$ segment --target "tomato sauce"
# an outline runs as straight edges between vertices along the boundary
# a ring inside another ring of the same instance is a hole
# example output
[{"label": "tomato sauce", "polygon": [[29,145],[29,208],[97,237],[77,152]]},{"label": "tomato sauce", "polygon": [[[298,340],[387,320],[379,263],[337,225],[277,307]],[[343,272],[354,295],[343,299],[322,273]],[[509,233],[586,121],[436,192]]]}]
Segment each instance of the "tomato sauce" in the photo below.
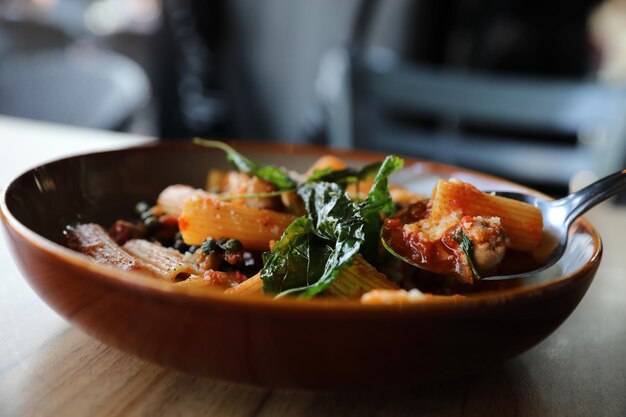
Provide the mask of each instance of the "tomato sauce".
[{"label": "tomato sauce", "polygon": [[452,237],[451,231],[446,231],[440,240],[428,240],[415,233],[405,234],[404,229],[405,224],[413,223],[429,217],[430,211],[427,202],[423,201],[409,206],[392,218],[385,221],[382,231],[383,238],[392,249],[400,255],[410,260],[415,264],[421,265],[433,272],[446,275],[452,275],[465,282],[472,283],[472,278],[465,275],[465,265],[463,261],[463,253],[456,242]]},{"label": "tomato sauce", "polygon": [[[450,288],[450,279],[442,280],[442,275],[455,277],[458,285],[454,284],[454,292],[466,292],[459,289],[472,286],[463,284],[475,284],[473,290],[513,285],[512,283],[506,284],[498,284],[494,281],[477,281],[467,274],[467,266],[464,253],[454,238],[455,226],[445,232],[440,240],[430,240],[418,233],[406,233],[403,226],[430,217],[430,207],[427,201],[422,201],[405,208],[392,217],[386,220],[382,229],[382,237],[389,247],[399,255],[409,260],[416,265],[421,265],[430,272],[417,273],[420,283],[425,285],[428,291],[437,293],[446,292],[444,288],[437,289],[436,281],[447,282],[446,287]],[[514,274],[532,270],[540,266],[531,253],[508,249],[502,262],[489,271],[481,271],[481,276],[485,277],[504,274]],[[417,287],[423,290],[422,285]]]}]

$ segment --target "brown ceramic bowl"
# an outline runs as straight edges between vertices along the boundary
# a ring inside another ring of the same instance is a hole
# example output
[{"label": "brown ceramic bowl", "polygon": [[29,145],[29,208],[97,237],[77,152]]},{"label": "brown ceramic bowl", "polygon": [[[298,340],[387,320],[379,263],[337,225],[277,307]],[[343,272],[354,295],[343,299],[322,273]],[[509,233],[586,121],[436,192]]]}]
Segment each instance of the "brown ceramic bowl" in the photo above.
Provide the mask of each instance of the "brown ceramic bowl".
[{"label": "brown ceramic bowl", "polygon": [[[93,221],[108,225],[118,218],[127,217],[138,200],[154,200],[161,189],[170,184],[186,183],[202,187],[209,167],[225,167],[223,152],[184,144],[165,144],[72,157],[43,165],[18,176],[1,195],[1,212],[10,242],[25,277],[37,293],[60,314],[98,340],[145,359],[180,370],[238,382],[268,386],[323,389],[397,386],[478,371],[525,351],[549,335],[568,317],[586,292],[600,263],[601,239],[583,218],[573,227],[571,244],[561,263],[539,276],[506,288],[495,286],[464,298],[441,297],[403,306],[375,306],[343,301],[254,298],[235,298],[216,291],[192,292],[139,275],[120,272],[95,263],[60,245],[64,225],[78,221]],[[436,178],[454,175],[486,189],[528,190],[503,180],[447,166],[407,159],[407,168],[394,179],[427,194]],[[313,160],[330,150],[320,148],[261,144],[237,144],[237,148],[258,161],[304,170]],[[337,152],[355,165],[382,159],[379,153]]]}]

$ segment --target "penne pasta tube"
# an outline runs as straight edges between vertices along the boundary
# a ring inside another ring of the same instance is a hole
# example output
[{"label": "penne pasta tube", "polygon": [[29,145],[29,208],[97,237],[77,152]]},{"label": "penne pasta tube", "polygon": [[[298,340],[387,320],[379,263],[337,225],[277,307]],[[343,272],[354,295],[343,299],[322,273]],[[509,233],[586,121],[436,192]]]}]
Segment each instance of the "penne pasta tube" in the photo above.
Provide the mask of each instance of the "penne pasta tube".
[{"label": "penne pasta tube", "polygon": [[260,277],[260,272],[255,275],[249,278],[238,285],[234,287],[230,288],[225,291],[226,294],[239,295],[264,295],[263,286],[263,282]]},{"label": "penne pasta tube", "polygon": [[164,247],[159,244],[140,239],[133,239],[125,243],[122,247],[126,252],[140,260],[146,269],[150,270],[156,277],[168,281],[173,282],[180,278],[184,278],[197,273],[194,267],[190,264],[183,262],[183,255],[178,251],[174,249]]},{"label": "penne pasta tube", "polygon": [[157,207],[165,214],[176,217],[179,217],[182,212],[185,202],[193,196],[204,197],[212,196],[208,192],[185,185],[182,185],[172,185],[165,188],[159,195],[157,201]]},{"label": "penne pasta tube", "polygon": [[359,254],[357,254],[351,264],[341,270],[335,281],[326,291],[333,296],[340,298],[358,298],[365,293],[375,289],[382,289],[395,290],[400,288],[396,284],[391,281],[383,274],[379,272]]},{"label": "penne pasta tube", "polygon": [[213,286],[212,282],[208,280],[201,276],[190,276],[190,277],[182,281],[173,284],[179,287],[192,288],[207,288]]},{"label": "penne pasta tube", "polygon": [[142,265],[138,259],[121,249],[102,227],[96,224],[80,224],[70,229],[67,234],[67,243],[68,247],[86,255],[95,260],[96,262],[111,265],[126,271],[143,271]]},{"label": "penne pasta tube", "polygon": [[248,250],[269,250],[269,241],[280,239],[285,228],[296,218],[292,215],[254,207],[226,202],[221,202],[211,198],[202,198],[194,197],[186,202],[179,220],[179,226],[184,242],[189,245],[200,245],[208,236],[216,239],[223,238],[231,238],[238,239]]},{"label": "penne pasta tube", "polygon": [[235,287],[246,280],[246,276],[237,271],[222,271],[208,270],[203,273],[202,276],[192,276],[185,280],[174,284],[180,287],[197,288],[220,287],[222,288],[227,287]]},{"label": "penne pasta tube", "polygon": [[439,180],[436,185],[431,198],[432,207],[430,216],[431,220],[445,219],[452,213],[459,213],[463,216],[499,217],[509,239],[508,248],[523,251],[531,251],[537,247],[541,239],[543,226],[542,213],[538,208],[522,202],[481,192],[472,185],[455,180]]},{"label": "penne pasta tube", "polygon": [[[399,287],[388,279],[365,260],[361,255],[357,255],[353,260],[352,264],[342,270],[336,279],[326,291],[327,294],[339,298],[358,298],[365,293],[375,289],[397,290]],[[236,295],[244,295],[263,294],[263,283],[259,273],[233,288],[228,289],[225,293]]]}]

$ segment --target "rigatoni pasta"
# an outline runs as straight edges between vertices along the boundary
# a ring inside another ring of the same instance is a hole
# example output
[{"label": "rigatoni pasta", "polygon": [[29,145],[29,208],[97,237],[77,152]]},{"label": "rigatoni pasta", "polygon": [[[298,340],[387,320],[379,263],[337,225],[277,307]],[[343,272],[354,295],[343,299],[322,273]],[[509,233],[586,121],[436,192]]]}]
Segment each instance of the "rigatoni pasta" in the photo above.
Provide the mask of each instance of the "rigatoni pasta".
[{"label": "rigatoni pasta", "polygon": [[[328,295],[342,299],[357,299],[362,295],[374,289],[396,290],[400,288],[391,281],[383,274],[379,272],[359,255],[357,255],[351,265],[343,269],[339,274],[337,278],[327,290]],[[259,273],[234,288],[227,289],[226,293],[234,295],[259,295],[263,294],[263,283]]]},{"label": "rigatoni pasta", "polygon": [[508,247],[522,251],[532,251],[540,243],[543,226],[542,213],[538,208],[522,202],[482,192],[471,185],[457,180],[439,180],[434,189],[431,199],[432,208],[430,213],[431,219],[438,221],[452,213],[460,211],[464,215],[471,216],[496,217],[500,219],[509,239]]},{"label": "rigatoni pasta", "polygon": [[99,224],[81,224],[68,228],[66,234],[68,247],[90,257],[96,262],[113,266],[125,271],[141,271],[143,267],[140,261],[120,248],[104,229]]},{"label": "rigatoni pasta", "polygon": [[397,290],[401,288],[386,277],[386,276],[378,271],[360,255],[357,255],[349,266],[342,269],[334,283],[327,289],[328,293],[338,298],[348,299],[353,298],[358,298],[362,295],[372,290],[377,289]]},{"label": "rigatoni pasta", "polygon": [[237,271],[222,271],[208,270],[200,276],[193,276],[183,281],[177,282],[175,285],[186,288],[211,288],[220,287],[233,289],[241,284],[250,280],[239,272]]},{"label": "rigatoni pasta", "polygon": [[260,273],[258,273],[236,286],[228,289],[224,292],[233,295],[263,295],[263,282],[260,276]]},{"label": "rigatoni pasta", "polygon": [[184,242],[189,245],[199,245],[208,237],[218,238],[227,237],[234,238],[242,242],[244,247],[254,250],[269,250],[269,241],[280,239],[285,228],[296,218],[292,215],[249,206],[220,201],[213,198],[194,198],[188,199],[185,204],[179,220],[179,225]]},{"label": "rigatoni pasta", "polygon": [[436,273],[452,275],[464,283],[471,284],[485,274],[492,274],[503,261],[508,248],[515,250],[528,252],[537,248],[542,236],[543,221],[541,211],[537,208],[524,203],[481,192],[472,185],[454,179],[437,181],[429,203],[421,202],[415,203],[392,219],[387,220],[382,231],[383,238],[390,249],[416,264]]},{"label": "rigatoni pasta", "polygon": [[[209,169],[205,190],[182,184],[171,185],[161,191],[154,206],[144,202],[137,203],[134,217],[116,221],[109,231],[95,224],[80,224],[67,230],[68,246],[100,262],[115,266],[123,270],[142,272],[190,291],[220,290],[234,297],[257,295],[313,297],[318,295],[329,299],[358,300],[364,303],[390,303],[419,302],[426,297],[418,289],[427,273],[398,262],[388,250],[431,266],[430,271],[456,277],[460,283],[472,283],[484,274],[494,273],[505,263],[507,251],[533,251],[541,238],[542,220],[540,211],[532,206],[484,193],[459,180],[439,180],[429,200],[397,185],[389,185],[388,177],[403,165],[401,158],[390,156],[380,163],[352,169],[340,158],[330,155],[319,158],[303,176],[272,165],[262,165],[250,160],[225,144],[212,141],[200,141],[205,145],[224,150],[239,172]],[[451,292],[446,280],[441,279],[440,293]],[[387,246],[381,246],[381,233]]]},{"label": "rigatoni pasta", "polygon": [[126,242],[122,247],[123,250],[136,258],[157,277],[167,281],[174,282],[180,279],[184,279],[190,276],[199,273],[191,264],[184,262],[183,255],[178,251],[174,249],[164,247],[160,244],[141,239],[134,239]]}]

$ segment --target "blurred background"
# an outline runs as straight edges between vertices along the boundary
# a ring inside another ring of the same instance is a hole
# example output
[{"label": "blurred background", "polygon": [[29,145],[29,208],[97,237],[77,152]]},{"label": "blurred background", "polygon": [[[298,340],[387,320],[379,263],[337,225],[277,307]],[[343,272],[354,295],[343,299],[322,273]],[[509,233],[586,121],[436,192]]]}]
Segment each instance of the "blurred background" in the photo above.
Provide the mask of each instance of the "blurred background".
[{"label": "blurred background", "polygon": [[520,0],[137,0],[0,0],[0,114],[95,128],[151,135],[166,139],[185,139],[193,136],[319,144],[372,149],[418,156],[486,171],[526,183],[556,195],[626,166],[626,1],[556,0],[539,3]]}]

